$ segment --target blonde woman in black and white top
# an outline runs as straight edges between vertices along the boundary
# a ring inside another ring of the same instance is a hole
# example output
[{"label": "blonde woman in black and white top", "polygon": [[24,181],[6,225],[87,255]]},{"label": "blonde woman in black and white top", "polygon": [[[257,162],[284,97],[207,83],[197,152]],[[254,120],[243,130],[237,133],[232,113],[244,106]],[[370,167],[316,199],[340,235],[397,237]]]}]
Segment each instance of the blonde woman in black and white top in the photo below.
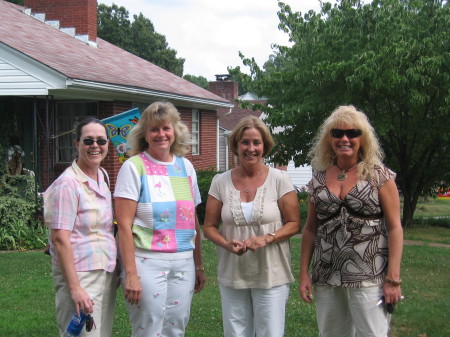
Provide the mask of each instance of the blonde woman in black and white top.
[{"label": "blonde woman in black and white top", "polygon": [[[382,152],[374,131],[365,114],[357,110],[352,106],[341,106],[327,118],[320,129],[310,155],[312,157],[313,177],[308,186],[309,197],[308,217],[302,239],[300,282],[300,297],[310,303],[314,292],[319,330],[322,337],[387,336],[390,317],[387,304],[393,307],[401,298],[400,264],[402,255],[403,235],[400,219],[400,206],[398,190],[394,181],[396,174],[382,164]],[[312,259],[312,278],[309,274],[309,267]]]}]

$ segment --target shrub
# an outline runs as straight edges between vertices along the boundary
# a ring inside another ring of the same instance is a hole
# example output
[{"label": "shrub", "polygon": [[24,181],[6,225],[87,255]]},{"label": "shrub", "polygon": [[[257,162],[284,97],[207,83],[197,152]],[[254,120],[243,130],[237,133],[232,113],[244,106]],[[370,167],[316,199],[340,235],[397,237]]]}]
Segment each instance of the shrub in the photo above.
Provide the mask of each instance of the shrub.
[{"label": "shrub", "polygon": [[47,235],[47,230],[40,221],[40,217],[42,206],[42,198],[38,197],[36,205],[36,195],[34,178],[30,176],[20,175],[5,175],[0,178],[0,249],[16,249],[21,250],[42,248],[46,245]]},{"label": "shrub", "polygon": [[209,189],[213,178],[216,174],[221,173],[211,168],[211,169],[197,171],[197,179],[202,201],[197,207],[197,213],[199,220],[199,222],[202,226],[204,221],[206,208],[206,203],[208,196]]},{"label": "shrub", "polygon": [[449,228],[450,230],[450,218],[448,217],[418,217],[413,219],[413,226],[418,227],[440,227]]}]

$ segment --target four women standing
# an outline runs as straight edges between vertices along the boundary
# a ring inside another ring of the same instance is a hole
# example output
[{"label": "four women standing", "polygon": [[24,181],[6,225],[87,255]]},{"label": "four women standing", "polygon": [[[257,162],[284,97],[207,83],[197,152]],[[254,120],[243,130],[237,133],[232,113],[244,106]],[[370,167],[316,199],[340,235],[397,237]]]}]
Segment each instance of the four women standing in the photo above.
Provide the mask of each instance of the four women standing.
[{"label": "four women standing", "polygon": [[[309,303],[315,294],[319,329],[322,336],[387,336],[389,316],[380,301],[394,305],[401,299],[400,263],[403,237],[399,214],[399,196],[394,180],[395,174],[382,164],[382,151],[367,117],[352,106],[341,106],[321,126],[311,153],[314,175],[307,188],[310,195],[307,222],[302,241],[300,283],[300,297]],[[173,104],[157,102],[148,107],[128,137],[132,157],[120,168],[114,195],[122,271],[121,278],[134,336],[183,336],[189,319],[192,294],[203,289],[205,277],[202,265],[200,229],[195,208],[201,202],[194,167],[184,156],[188,150],[189,133]],[[260,119],[250,116],[241,120],[230,135],[229,144],[240,163],[236,168],[214,177],[209,192],[204,227],[205,236],[218,246],[218,273],[225,336],[271,337],[284,335],[285,309],[289,294],[289,283],[295,281],[291,272],[289,238],[300,231],[300,217],[296,193],[286,172],[268,167],[262,162],[274,145],[270,132]],[[115,299],[114,278],[116,251],[113,233],[111,199],[106,174],[99,166],[106,155],[108,144],[106,129],[99,120],[89,119],[79,124],[75,141],[80,156],[45,192],[45,220],[51,230],[58,327],[62,333],[74,311],[94,312],[98,336],[110,336]],[[309,274],[309,265],[313,258],[312,278]]]}]

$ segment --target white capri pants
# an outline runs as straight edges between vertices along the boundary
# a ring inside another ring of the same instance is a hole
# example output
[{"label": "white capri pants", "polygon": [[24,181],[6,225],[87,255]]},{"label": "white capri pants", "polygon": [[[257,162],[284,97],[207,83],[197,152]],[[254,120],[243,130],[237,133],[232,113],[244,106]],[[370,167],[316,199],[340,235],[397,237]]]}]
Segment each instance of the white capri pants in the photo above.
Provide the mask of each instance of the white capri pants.
[{"label": "white capri pants", "polygon": [[[112,337],[112,327],[114,316],[116,294],[117,282],[117,277],[116,272],[109,273],[103,270],[95,270],[84,272],[76,272],[81,286],[91,297],[94,302],[94,310],[92,314],[96,327],[88,333],[84,327],[81,333],[81,337]],[[73,302],[64,277],[59,268],[54,266],[52,270],[53,276],[54,286],[56,293],[55,302],[57,323],[60,335],[62,335],[70,321],[75,311],[75,306]]]},{"label": "white capri pants", "polygon": [[316,313],[320,337],[352,337],[356,336],[361,337],[387,337],[391,315],[387,313],[384,305],[377,305],[383,294],[383,286],[378,286],[359,288],[320,286],[315,286],[314,291],[316,306]]},{"label": "white capri pants", "polygon": [[285,324],[285,315],[286,307],[289,296],[289,284],[285,284],[268,289],[253,288],[243,289],[236,289],[219,285],[222,302],[222,312],[225,337],[280,337],[284,336]]},{"label": "white capri pants", "polygon": [[[132,305],[127,302],[127,307],[132,328],[132,337],[146,337],[150,336],[173,337],[183,337],[189,321],[192,297],[194,292],[195,280],[195,270],[192,252],[189,253],[190,257],[176,260],[164,260],[155,258],[141,257],[135,256],[137,271],[140,278],[142,289],[142,294],[141,299],[138,305]],[[153,256],[165,256],[183,253],[157,253]],[[124,278],[124,271],[122,270],[121,278],[123,286]]]}]

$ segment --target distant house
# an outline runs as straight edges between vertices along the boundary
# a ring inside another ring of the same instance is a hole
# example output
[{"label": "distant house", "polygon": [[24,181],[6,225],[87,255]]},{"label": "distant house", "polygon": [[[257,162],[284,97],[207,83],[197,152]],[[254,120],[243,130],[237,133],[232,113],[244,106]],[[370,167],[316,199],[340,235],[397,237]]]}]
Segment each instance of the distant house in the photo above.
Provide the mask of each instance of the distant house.
[{"label": "distant house", "polygon": [[[74,159],[73,137],[69,131],[73,129],[77,122],[89,116],[104,118],[137,107],[144,108],[154,101],[165,100],[172,102],[179,110],[183,120],[193,133],[193,145],[188,157],[197,169],[218,168],[217,147],[217,109],[233,107],[229,101],[208,91],[97,37],[97,0],[24,0],[24,7],[0,0],[0,108],[8,113],[16,141],[25,152],[24,167],[35,172],[44,190]],[[114,184],[116,175],[121,165],[116,158],[114,148],[110,146],[110,152],[103,165],[108,171]]]},{"label": "distant house", "polygon": [[[249,115],[264,119],[264,113],[260,110],[243,109],[236,103],[236,99],[254,104],[256,103],[265,104],[267,100],[251,93],[247,93],[241,96],[238,96],[239,83],[231,81],[229,76],[225,75],[216,75],[216,81],[210,82],[209,90],[215,94],[224,98],[234,103],[234,107],[231,109],[218,108],[219,128],[219,139],[218,146],[219,170],[224,171],[237,166],[237,159],[228,147],[228,136],[240,119]],[[299,187],[305,186],[312,177],[311,167],[307,165],[299,167],[295,167],[294,162],[290,161],[286,167],[279,168],[287,171],[293,184]]]}]

